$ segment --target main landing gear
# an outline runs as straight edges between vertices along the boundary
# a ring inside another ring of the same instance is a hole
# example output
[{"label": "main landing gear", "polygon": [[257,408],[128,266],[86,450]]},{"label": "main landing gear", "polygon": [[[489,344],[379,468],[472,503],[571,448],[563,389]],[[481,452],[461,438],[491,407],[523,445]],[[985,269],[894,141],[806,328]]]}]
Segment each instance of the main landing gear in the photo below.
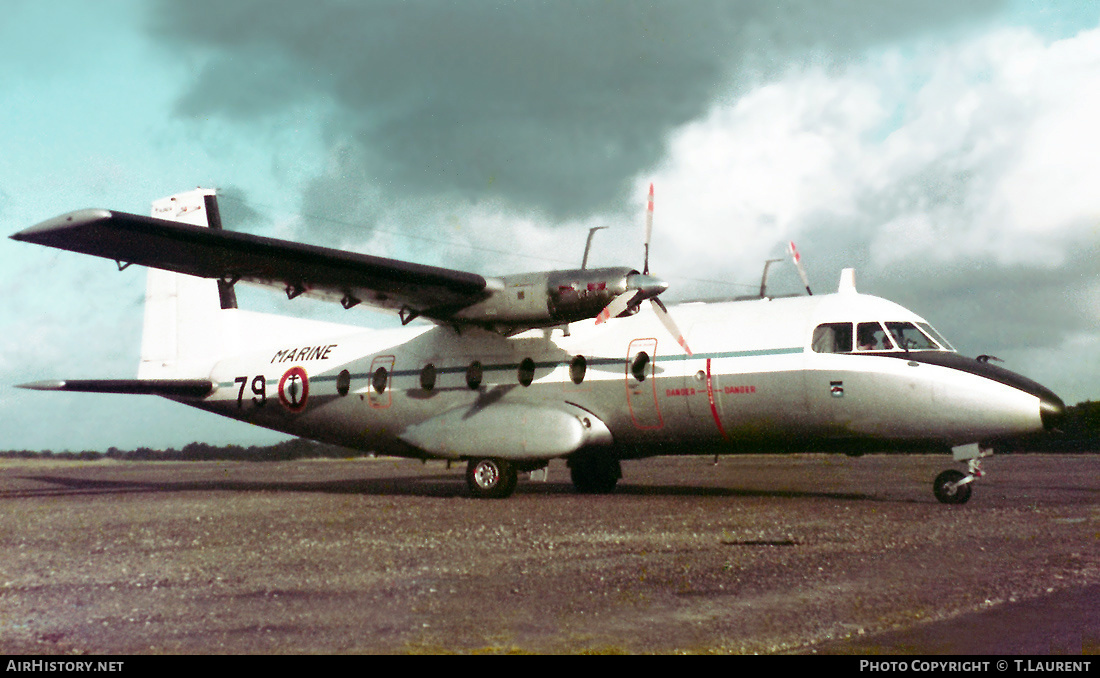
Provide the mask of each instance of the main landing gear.
[{"label": "main landing gear", "polygon": [[961,505],[966,503],[970,499],[972,491],[972,483],[977,479],[983,477],[984,473],[981,467],[981,459],[992,455],[992,449],[973,444],[952,449],[957,461],[967,461],[969,472],[965,474],[954,469],[944,471],[935,478],[933,485],[933,493],[941,503]]},{"label": "main landing gear", "polygon": [[576,490],[583,494],[606,494],[612,492],[622,475],[620,461],[608,454],[590,454],[576,455],[568,460],[571,478]]},{"label": "main landing gear", "polygon": [[518,479],[518,470],[515,464],[506,460],[493,458],[469,459],[466,472],[466,478],[469,489],[475,498],[503,499],[511,496],[516,487]]},{"label": "main landing gear", "polygon": [[[519,471],[536,471],[546,466],[546,462],[525,464],[497,458],[478,458],[467,461],[466,480],[472,496],[476,498],[499,499],[510,497],[516,489]],[[584,494],[606,494],[613,491],[622,474],[619,460],[609,455],[599,454],[585,454],[568,459],[572,481],[577,491]]]}]

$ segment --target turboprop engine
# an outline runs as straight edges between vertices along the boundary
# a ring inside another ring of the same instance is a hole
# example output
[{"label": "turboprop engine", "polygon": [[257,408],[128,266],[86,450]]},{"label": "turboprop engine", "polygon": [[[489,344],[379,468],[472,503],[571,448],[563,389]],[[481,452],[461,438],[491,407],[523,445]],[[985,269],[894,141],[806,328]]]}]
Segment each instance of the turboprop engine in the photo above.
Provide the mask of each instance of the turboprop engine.
[{"label": "turboprop engine", "polygon": [[616,299],[625,296],[632,304],[615,315],[634,313],[641,301],[655,297],[667,289],[668,283],[654,276],[646,275],[625,267],[562,270],[506,276],[489,281],[492,292],[488,299],[456,312],[454,318],[474,323],[506,327],[512,325],[519,327],[541,327],[558,325],[596,317]]},{"label": "turboprop engine", "polygon": [[507,332],[519,328],[553,326],[593,318],[597,325],[614,318],[636,314],[644,301],[650,301],[656,316],[688,355],[692,353],[683,334],[658,296],[669,288],[667,282],[649,274],[649,255],[654,205],[654,187],[650,184],[646,214],[645,258],[642,272],[626,267],[594,269],[585,268],[594,229],[590,232],[581,269],[554,271],[505,277],[487,280],[489,296],[484,300],[457,311],[452,315],[456,319],[479,324]]}]

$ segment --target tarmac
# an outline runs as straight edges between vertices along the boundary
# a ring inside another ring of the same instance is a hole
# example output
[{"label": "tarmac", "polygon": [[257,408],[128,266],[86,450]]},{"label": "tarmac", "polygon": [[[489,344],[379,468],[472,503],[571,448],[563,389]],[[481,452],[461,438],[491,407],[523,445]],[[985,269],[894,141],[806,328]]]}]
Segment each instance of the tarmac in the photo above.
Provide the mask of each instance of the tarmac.
[{"label": "tarmac", "polygon": [[470,499],[459,466],[391,459],[272,462],[152,462],[0,460],[0,651],[10,654],[624,653],[924,655],[1077,655],[1098,653],[1100,637],[1100,455],[1011,455],[992,458],[968,505],[944,506],[932,497],[931,480],[953,462],[942,456],[749,455],[730,457],[663,457],[624,463],[624,478],[613,495],[578,495],[572,489],[564,463],[553,462],[547,482],[523,481],[510,500]]}]

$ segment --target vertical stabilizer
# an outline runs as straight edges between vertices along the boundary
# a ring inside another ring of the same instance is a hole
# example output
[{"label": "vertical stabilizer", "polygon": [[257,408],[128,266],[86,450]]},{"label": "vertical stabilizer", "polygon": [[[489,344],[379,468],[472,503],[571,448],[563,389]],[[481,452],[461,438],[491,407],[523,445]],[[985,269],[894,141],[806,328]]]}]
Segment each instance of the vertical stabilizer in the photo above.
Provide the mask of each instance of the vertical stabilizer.
[{"label": "vertical stabilizer", "polygon": [[[153,268],[148,271],[141,355],[138,377],[142,379],[205,377],[223,352],[226,325],[223,308],[236,308],[236,302],[231,285]],[[152,216],[198,226],[220,226],[214,189],[196,189],[155,201],[152,206]]]}]

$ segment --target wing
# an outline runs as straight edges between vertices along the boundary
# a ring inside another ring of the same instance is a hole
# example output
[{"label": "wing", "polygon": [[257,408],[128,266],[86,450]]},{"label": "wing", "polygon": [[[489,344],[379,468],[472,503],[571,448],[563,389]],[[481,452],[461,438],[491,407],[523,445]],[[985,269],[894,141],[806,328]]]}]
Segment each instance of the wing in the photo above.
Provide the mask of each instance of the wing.
[{"label": "wing", "polygon": [[200,379],[85,379],[83,380],[61,380],[41,381],[18,385],[18,388],[46,391],[64,391],[102,393],[159,395],[170,398],[203,398],[211,393],[215,386],[210,380]]},{"label": "wing", "polygon": [[444,323],[457,312],[490,297],[500,282],[474,274],[231,231],[217,230],[150,217],[101,209],[88,209],[65,214],[12,235],[12,239],[112,259],[121,265],[134,263],[200,277],[252,283],[284,290],[289,298],[303,295],[342,303],[346,309],[361,303],[402,312],[405,319],[421,315]]}]

